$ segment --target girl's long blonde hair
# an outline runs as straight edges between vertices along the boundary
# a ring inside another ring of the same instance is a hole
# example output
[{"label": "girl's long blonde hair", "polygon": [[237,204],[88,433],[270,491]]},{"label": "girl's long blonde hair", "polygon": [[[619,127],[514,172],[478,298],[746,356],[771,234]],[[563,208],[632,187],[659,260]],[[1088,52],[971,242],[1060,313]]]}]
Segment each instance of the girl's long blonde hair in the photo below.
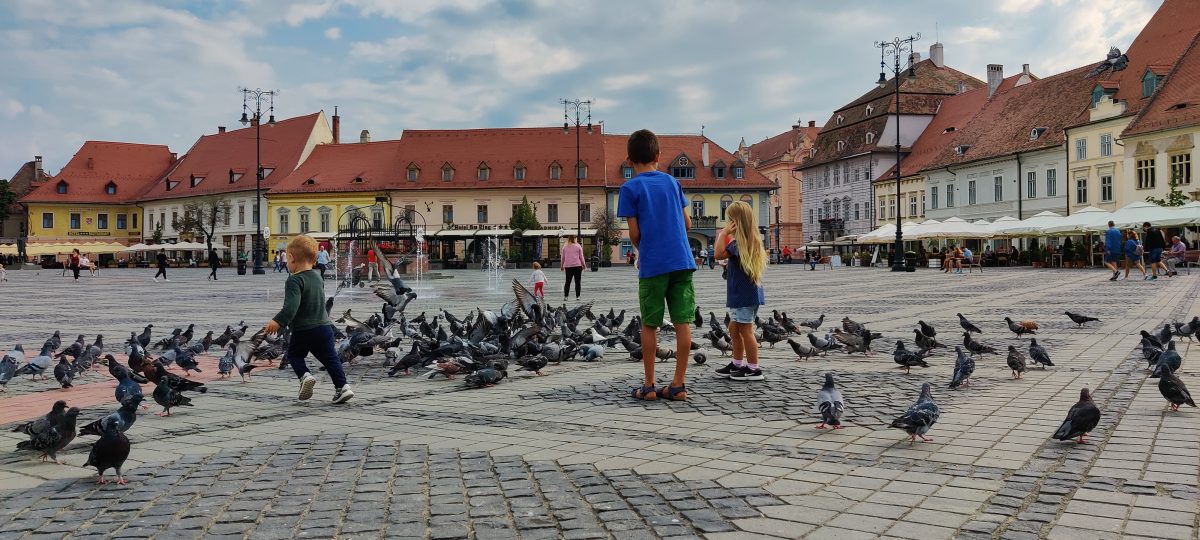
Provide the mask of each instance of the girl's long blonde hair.
[{"label": "girl's long blonde hair", "polygon": [[731,204],[726,210],[726,218],[736,224],[733,236],[738,245],[740,264],[743,270],[754,284],[761,284],[761,279],[767,263],[767,255],[762,240],[759,236],[756,218],[750,205],[740,200]]}]

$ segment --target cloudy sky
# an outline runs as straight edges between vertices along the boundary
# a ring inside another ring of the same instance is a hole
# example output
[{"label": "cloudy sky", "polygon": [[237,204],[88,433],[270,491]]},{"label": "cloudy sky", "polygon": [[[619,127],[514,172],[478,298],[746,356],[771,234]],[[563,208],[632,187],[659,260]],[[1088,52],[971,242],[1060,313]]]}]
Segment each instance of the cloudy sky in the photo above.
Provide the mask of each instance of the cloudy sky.
[{"label": "cloudy sky", "polygon": [[785,130],[798,119],[824,122],[832,110],[868,89],[878,75],[879,54],[872,41],[920,32],[919,50],[927,57],[929,44],[941,40],[948,65],[983,79],[986,63],[1003,63],[1010,74],[1027,62],[1036,74],[1046,75],[1102,59],[1109,46],[1127,47],[1161,0],[854,1],[682,0],[163,0],[6,0],[0,4],[0,126],[0,179],[36,155],[45,155],[47,169],[56,173],[85,139],[167,144],[182,155],[200,134],[215,132],[218,125],[234,127],[241,112],[240,86],[278,89],[277,117],[288,117],[340,106],[344,142],[366,128],[375,140],[398,137],[403,129],[556,125],[562,121],[561,97],[593,98],[593,117],[610,132],[627,132],[644,127],[668,133],[704,133],[731,150],[743,136],[749,144]]}]

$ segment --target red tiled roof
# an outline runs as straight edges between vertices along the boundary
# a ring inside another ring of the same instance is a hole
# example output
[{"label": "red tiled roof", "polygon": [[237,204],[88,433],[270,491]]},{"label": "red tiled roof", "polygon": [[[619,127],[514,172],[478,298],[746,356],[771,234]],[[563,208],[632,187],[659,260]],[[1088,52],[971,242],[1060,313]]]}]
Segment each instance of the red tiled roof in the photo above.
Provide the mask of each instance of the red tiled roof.
[{"label": "red tiled roof", "polygon": [[[775,183],[753,168],[745,167],[743,179],[734,179],[732,171],[734,165],[746,166],[739,158],[702,135],[658,135],[660,154],[659,170],[669,172],[671,165],[681,156],[686,156],[695,169],[695,178],[678,180],[685,190],[697,189],[714,190],[772,190],[776,188]],[[604,140],[607,173],[610,179],[609,187],[617,188],[624,184],[625,180],[621,170],[627,159],[627,145],[628,135],[606,135]],[[726,165],[725,178],[717,178],[712,166],[720,162]],[[704,166],[702,161],[703,145],[706,141],[709,146],[709,167]]]},{"label": "red tiled roof", "polygon": [[[1096,83],[1095,77],[1087,76],[1094,67],[1089,65],[1021,85],[998,89],[978,113],[965,125],[956,129],[955,134],[928,162],[922,170],[929,170],[952,165],[1047,148],[1059,147],[1064,144],[1064,128],[1079,118],[1090,106],[1091,90]],[[1047,128],[1037,139],[1031,139],[1030,133],[1035,128]],[[956,154],[954,148],[961,145],[970,146],[963,155]]]},{"label": "red tiled roof", "polygon": [[1200,125],[1200,34],[1193,41],[1188,50],[1160,84],[1159,88],[1152,94],[1152,99],[1122,133],[1122,137],[1182,127]]},{"label": "red tiled roof", "polygon": [[755,167],[760,167],[774,163],[780,160],[790,151],[800,148],[804,140],[814,141],[821,128],[813,127],[803,127],[797,124],[793,126],[790,130],[763,140],[747,147],[750,162]]},{"label": "red tiled roof", "polygon": [[[147,201],[243,191],[255,189],[256,153],[255,127],[251,126],[222,133],[201,136],[187,153],[160,181],[148,186],[141,198]],[[261,182],[264,189],[272,187],[297,167],[307,142],[323,117],[323,112],[277,121],[273,126],[264,124],[262,128],[261,148],[263,168],[275,169]],[[230,170],[242,175],[236,182],[230,183]],[[202,179],[198,185],[191,186],[191,177]],[[174,187],[168,191],[168,182],[174,183]]]},{"label": "red tiled roof", "polygon": [[1200,18],[1196,14],[1200,6],[1195,0],[1165,0],[1125,52],[1128,59],[1126,67],[1121,71],[1106,71],[1099,74],[1097,83],[1107,89],[1117,88],[1114,99],[1126,101],[1125,115],[1137,114],[1150,98],[1142,98],[1142,79],[1148,69],[1160,76],[1165,74],[1178,60],[1200,31]]},{"label": "red tiled roof", "polygon": [[338,192],[373,191],[403,187],[406,163],[402,163],[400,157],[401,140],[390,140],[377,142],[350,144],[325,144],[317,146],[303,164],[278,182],[270,190],[270,194],[285,193]]},{"label": "red tiled roof", "polygon": [[[139,195],[151,184],[157,181],[173,162],[173,157],[167,146],[117,142],[87,141],[59,173],[22,198],[21,202],[82,203],[129,203],[138,200]],[[116,193],[112,195],[106,194],[106,187],[110,182],[116,185]],[[59,182],[66,182],[67,189],[65,194],[57,193]]]},{"label": "red tiled roof", "polygon": [[[401,136],[398,178],[402,182],[394,188],[461,189],[476,189],[506,187],[562,187],[575,185],[576,128],[572,126],[567,134],[557,127],[468,129],[452,130],[405,130]],[[580,158],[587,168],[583,186],[604,186],[604,136],[597,124],[589,135],[584,128],[579,128]],[[448,164],[454,171],[452,181],[442,181],[442,168]],[[407,182],[407,170],[413,166],[419,168],[418,181]],[[525,167],[525,180],[515,180],[517,165]],[[487,180],[479,180],[479,171],[481,164],[489,169]],[[559,179],[551,180],[551,168],[556,163],[560,168]]]},{"label": "red tiled roof", "polygon": [[[875,143],[866,143],[867,133],[874,133],[877,142],[887,124],[888,114],[896,111],[895,94],[895,78],[882,87],[876,87],[833,113],[818,135],[814,144],[815,154],[805,161],[801,168],[822,165],[849,156],[875,151],[894,151],[877,147]],[[967,90],[987,86],[982,81],[949,67],[938,67],[929,60],[923,60],[914,66],[916,78],[912,80],[907,79],[907,69],[900,76],[900,114],[931,115],[936,113],[943,99],[957,94],[960,82]],[[840,151],[837,142],[845,143]],[[868,107],[873,110],[870,115],[866,113]],[[843,121],[838,123],[839,116]]]}]

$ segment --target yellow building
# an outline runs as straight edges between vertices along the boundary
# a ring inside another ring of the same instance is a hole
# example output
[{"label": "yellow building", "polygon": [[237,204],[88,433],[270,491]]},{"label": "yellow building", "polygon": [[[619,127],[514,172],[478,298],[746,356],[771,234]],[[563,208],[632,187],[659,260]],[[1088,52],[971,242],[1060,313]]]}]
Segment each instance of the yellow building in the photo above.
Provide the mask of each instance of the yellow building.
[{"label": "yellow building", "polygon": [[736,152],[747,164],[773,182],[779,188],[771,197],[770,236],[774,241],[774,247],[781,249],[785,246],[798,247],[806,243],[802,213],[803,201],[802,184],[795,170],[809,154],[820,128],[815,125],[815,121],[809,121],[806,128],[799,122],[788,131],[748,146],[743,141]]},{"label": "yellow building", "polygon": [[34,189],[20,200],[28,210],[29,252],[34,253],[39,245],[64,245],[104,243],[132,244],[141,241],[142,210],[136,198],[163,174],[175,159],[166,146],[94,141],[87,141],[59,173]]}]

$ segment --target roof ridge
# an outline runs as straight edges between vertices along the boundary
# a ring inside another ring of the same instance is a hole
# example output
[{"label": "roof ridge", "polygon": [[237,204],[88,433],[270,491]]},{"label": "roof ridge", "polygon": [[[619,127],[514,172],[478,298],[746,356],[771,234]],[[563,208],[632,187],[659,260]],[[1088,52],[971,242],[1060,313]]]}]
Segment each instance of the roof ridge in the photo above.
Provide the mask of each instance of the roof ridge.
[{"label": "roof ridge", "polygon": [[1191,52],[1200,45],[1200,32],[1196,32],[1191,41],[1175,61],[1171,68],[1163,78],[1149,100],[1138,112],[1123,131],[1122,135],[1138,124],[1157,102],[1163,94],[1161,91],[1172,79],[1176,75],[1177,71]]}]

